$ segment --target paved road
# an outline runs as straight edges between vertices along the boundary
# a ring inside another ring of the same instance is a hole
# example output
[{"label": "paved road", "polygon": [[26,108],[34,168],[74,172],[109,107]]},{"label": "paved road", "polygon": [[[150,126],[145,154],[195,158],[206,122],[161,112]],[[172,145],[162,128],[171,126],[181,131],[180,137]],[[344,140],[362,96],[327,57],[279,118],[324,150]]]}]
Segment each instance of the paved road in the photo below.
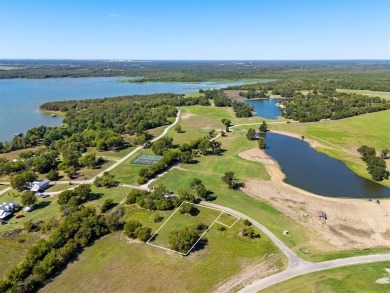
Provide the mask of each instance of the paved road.
[{"label": "paved road", "polygon": [[[238,292],[247,293],[257,292],[275,284],[285,281],[294,277],[314,272],[343,266],[382,261],[390,261],[390,254],[384,254],[355,257],[339,259],[317,263],[306,261],[302,259],[286,246],[283,242],[264,226],[253,219],[242,213],[229,208],[208,202],[202,202],[202,204],[208,206],[220,209],[249,220],[256,227],[269,237],[287,257],[289,263],[287,270],[282,272],[259,280],[243,288]],[[140,146],[135,149],[127,155],[119,160],[114,164],[103,171],[95,177],[88,180],[71,180],[73,184],[93,183],[94,179],[98,176],[102,176],[104,172],[110,171],[125,161],[143,148]],[[160,136],[152,140],[153,142],[165,136],[169,130],[178,123],[180,116],[180,112],[179,110],[174,123],[167,127]],[[140,186],[125,184],[120,184],[120,186],[145,190],[149,190],[148,185],[152,182],[150,181],[147,183]],[[9,187],[1,191],[0,190],[0,195],[5,193],[13,188]],[[230,128],[246,125],[258,125],[258,123],[250,124],[235,125]],[[57,184],[69,184],[69,181],[64,181],[62,182],[57,182]],[[61,192],[54,192],[51,194],[56,194]],[[273,122],[276,123],[286,123],[284,122]],[[220,134],[214,138],[215,139],[220,136]],[[153,180],[157,180],[160,176]]]},{"label": "paved road", "polygon": [[288,259],[289,263],[287,270],[256,281],[240,290],[241,293],[254,293],[273,285],[287,280],[292,278],[298,276],[318,271],[350,265],[368,263],[382,261],[390,261],[390,254],[382,254],[362,256],[337,259],[323,262],[315,263],[303,260],[292,251],[268,229],[253,219],[242,213],[229,208],[212,203],[202,201],[202,204],[207,206],[217,208],[226,211],[242,218],[245,218],[252,222],[255,227],[259,229],[271,239],[278,246]]},{"label": "paved road", "polygon": [[[69,184],[70,181],[74,184],[92,184],[96,177],[98,177],[102,176],[104,172],[108,172],[112,170],[124,162],[129,158],[142,149],[143,149],[143,146],[139,146],[124,157],[120,159],[114,164],[109,167],[94,177],[90,179],[86,180],[79,180],[59,181],[55,183],[58,184]],[[180,118],[180,110],[178,110],[178,112],[174,122],[166,128],[164,129],[163,133],[159,136],[153,139],[152,138],[152,142],[156,141],[165,136],[171,128],[177,124]]]},{"label": "paved road", "polygon": [[13,187],[8,187],[4,189],[5,190],[0,191],[0,195],[1,195],[13,189],[11,188]]}]

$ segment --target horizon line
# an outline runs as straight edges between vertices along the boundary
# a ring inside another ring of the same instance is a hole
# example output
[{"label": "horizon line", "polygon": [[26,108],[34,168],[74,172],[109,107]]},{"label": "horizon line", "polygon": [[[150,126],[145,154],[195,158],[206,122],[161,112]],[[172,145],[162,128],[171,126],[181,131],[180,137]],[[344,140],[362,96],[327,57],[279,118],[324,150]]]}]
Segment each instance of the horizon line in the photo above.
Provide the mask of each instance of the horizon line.
[{"label": "horizon line", "polygon": [[345,59],[342,58],[338,59],[279,59],[140,59],[118,58],[94,58],[90,59],[86,58],[0,58],[0,60],[34,60],[38,61],[42,60],[43,61],[47,60],[56,61],[123,61],[132,62],[134,61],[139,62],[144,61],[142,62],[159,61],[390,61],[390,58],[386,59],[369,59],[371,58]]}]

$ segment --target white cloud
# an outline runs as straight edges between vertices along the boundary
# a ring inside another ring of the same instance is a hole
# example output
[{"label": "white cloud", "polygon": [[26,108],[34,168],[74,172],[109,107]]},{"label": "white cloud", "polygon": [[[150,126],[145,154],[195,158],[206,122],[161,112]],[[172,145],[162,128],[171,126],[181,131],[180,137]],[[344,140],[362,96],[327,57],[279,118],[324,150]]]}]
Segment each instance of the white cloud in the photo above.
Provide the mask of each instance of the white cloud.
[{"label": "white cloud", "polygon": [[125,18],[127,17],[121,14],[115,13],[109,13],[108,15],[109,17],[120,18]]}]

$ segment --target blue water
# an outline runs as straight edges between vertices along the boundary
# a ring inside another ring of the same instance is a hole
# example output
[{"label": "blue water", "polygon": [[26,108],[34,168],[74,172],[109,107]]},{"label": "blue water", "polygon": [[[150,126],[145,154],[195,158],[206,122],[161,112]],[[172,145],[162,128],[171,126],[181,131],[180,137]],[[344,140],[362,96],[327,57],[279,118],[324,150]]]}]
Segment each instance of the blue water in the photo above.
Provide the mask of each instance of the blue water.
[{"label": "blue water", "polygon": [[386,198],[390,197],[390,189],[374,182],[361,177],[355,174],[342,162],[332,158],[311,148],[307,142],[287,136],[271,133],[266,133],[266,142],[267,146],[266,153],[273,157],[279,164],[283,172],[286,176],[285,182],[316,194],[331,197],[375,198]]},{"label": "blue water", "polygon": [[50,101],[111,97],[125,95],[164,93],[194,93],[199,91],[199,89],[222,88],[227,86],[244,84],[243,81],[222,83],[212,82],[190,83],[128,83],[119,81],[127,78],[113,77],[100,77],[96,78],[66,78],[44,79],[8,79],[0,80],[0,141],[10,140],[15,133],[25,132],[30,128],[41,125],[54,126],[60,125],[62,121],[62,117],[57,117],[53,118],[47,114],[39,113],[39,107],[42,103]]},{"label": "blue water", "polygon": [[276,119],[281,115],[281,111],[279,107],[275,104],[277,104],[279,100],[275,99],[264,99],[262,100],[244,100],[243,102],[245,103],[253,106],[256,113],[255,116],[259,116],[266,119]]}]

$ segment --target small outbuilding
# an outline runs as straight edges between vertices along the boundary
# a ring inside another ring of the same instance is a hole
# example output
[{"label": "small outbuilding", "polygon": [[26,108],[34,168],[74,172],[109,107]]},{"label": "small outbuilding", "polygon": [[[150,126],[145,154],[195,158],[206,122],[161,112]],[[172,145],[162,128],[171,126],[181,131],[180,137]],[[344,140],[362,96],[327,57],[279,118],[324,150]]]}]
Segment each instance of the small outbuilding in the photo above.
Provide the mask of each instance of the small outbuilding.
[{"label": "small outbuilding", "polygon": [[321,220],[327,220],[327,216],[325,212],[321,211],[319,212],[318,213],[318,218]]}]

